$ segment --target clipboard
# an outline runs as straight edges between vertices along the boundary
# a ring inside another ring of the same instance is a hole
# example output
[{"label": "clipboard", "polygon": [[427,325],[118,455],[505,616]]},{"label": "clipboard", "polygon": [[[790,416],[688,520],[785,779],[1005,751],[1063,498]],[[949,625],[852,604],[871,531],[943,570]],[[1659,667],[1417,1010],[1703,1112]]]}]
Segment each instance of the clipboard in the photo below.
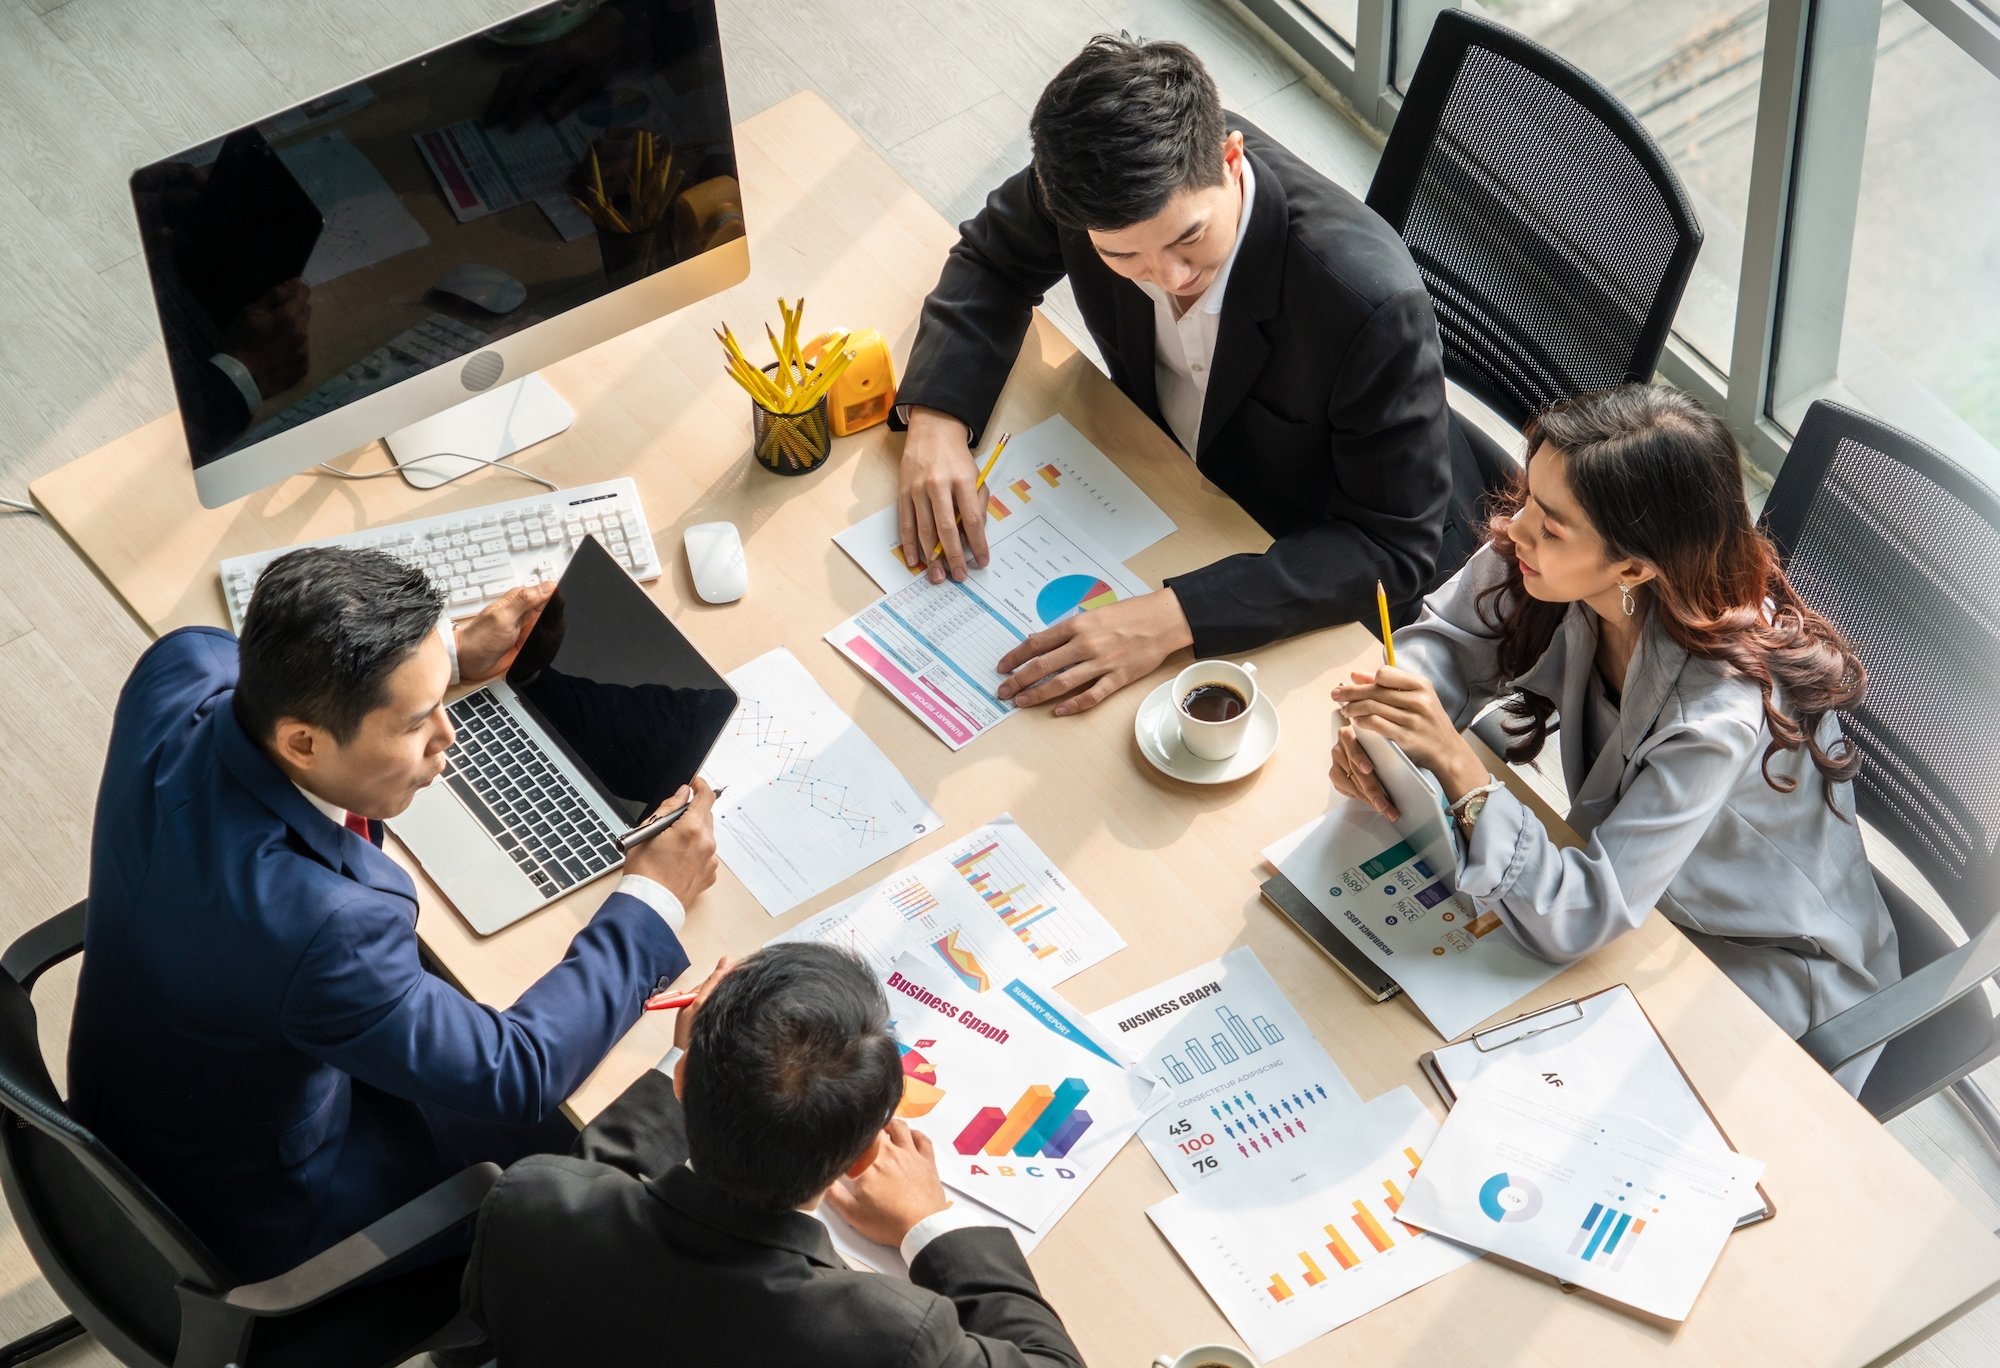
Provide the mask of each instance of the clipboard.
[{"label": "clipboard", "polygon": [[[1617,984],[1580,999],[1567,1000],[1472,1033],[1466,1039],[1419,1056],[1419,1064],[1449,1109],[1458,1098],[1452,1075],[1467,1079],[1476,1075],[1484,1060],[1502,1057],[1532,1041],[1540,1042],[1533,1051],[1539,1062],[1560,1065],[1544,1074],[1549,1079],[1571,1064],[1589,1066],[1591,1055],[1564,1048],[1566,1040],[1587,1040],[1586,1026],[1597,1020],[1608,1023],[1604,1038],[1636,1035],[1624,1012],[1620,995],[1629,1003],[1648,1038],[1638,1045],[1643,1052],[1657,1048],[1657,1058],[1638,1061],[1652,1066],[1651,1076],[1631,1086],[1655,1090],[1664,1079],[1670,1088],[1674,1080],[1722,1144],[1733,1151],[1735,1147],[1628,985]],[[1679,1095],[1664,1096],[1650,1092],[1643,1106],[1675,1112],[1681,1129],[1697,1128]],[[1761,1184],[1755,1192],[1762,1205],[1744,1213],[1736,1223],[1737,1230],[1775,1217],[1777,1208]]]}]

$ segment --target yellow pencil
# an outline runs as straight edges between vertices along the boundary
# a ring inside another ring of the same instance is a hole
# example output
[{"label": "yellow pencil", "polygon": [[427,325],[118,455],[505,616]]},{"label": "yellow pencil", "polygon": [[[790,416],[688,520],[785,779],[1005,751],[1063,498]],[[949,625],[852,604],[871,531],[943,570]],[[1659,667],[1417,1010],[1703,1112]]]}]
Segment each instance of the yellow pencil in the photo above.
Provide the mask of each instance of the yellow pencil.
[{"label": "yellow pencil", "polygon": [[1382,637],[1385,653],[1385,663],[1390,667],[1396,667],[1396,660],[1390,622],[1389,608],[1383,583],[1378,578],[1376,590]]},{"label": "yellow pencil", "polygon": [[[984,488],[991,473],[997,464],[1011,437],[1011,432],[1001,435],[979,474],[975,486],[975,493]],[[941,540],[931,553],[930,559],[934,560],[943,553]]]}]

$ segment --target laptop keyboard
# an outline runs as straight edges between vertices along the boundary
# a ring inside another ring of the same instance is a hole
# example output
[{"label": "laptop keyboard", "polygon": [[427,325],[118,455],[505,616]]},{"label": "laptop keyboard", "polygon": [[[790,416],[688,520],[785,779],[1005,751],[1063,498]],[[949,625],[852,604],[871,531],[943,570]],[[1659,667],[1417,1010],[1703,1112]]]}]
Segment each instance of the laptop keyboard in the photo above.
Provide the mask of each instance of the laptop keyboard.
[{"label": "laptop keyboard", "polygon": [[484,689],[450,704],[447,711],[458,736],[443,777],[454,793],[545,896],[553,897],[615,866],[623,858],[614,833],[586,803],[578,789],[548,761],[540,744]]}]

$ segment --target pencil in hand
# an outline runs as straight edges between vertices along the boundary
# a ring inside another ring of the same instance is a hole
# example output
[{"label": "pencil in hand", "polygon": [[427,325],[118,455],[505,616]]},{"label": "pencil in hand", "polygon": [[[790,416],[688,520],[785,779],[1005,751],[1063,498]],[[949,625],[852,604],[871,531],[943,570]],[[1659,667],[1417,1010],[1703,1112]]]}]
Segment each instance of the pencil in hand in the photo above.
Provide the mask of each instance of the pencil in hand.
[{"label": "pencil in hand", "polygon": [[[996,443],[979,473],[974,488],[975,494],[984,488],[990,476],[1011,438],[1011,432],[1003,432]],[[934,561],[944,553],[941,539],[930,553],[929,560]]]},{"label": "pencil in hand", "polygon": [[1389,608],[1383,583],[1379,578],[1376,585],[1376,594],[1386,665],[1393,668],[1397,665],[1391,628]]}]

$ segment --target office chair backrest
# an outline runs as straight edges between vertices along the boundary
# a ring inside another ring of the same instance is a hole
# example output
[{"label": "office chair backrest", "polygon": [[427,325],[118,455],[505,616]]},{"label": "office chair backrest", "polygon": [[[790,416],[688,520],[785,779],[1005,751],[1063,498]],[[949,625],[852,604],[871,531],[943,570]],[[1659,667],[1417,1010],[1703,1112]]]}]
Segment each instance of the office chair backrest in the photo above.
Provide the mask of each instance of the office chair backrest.
[{"label": "office chair backrest", "polygon": [[27,1244],[48,1279],[79,1320],[126,1364],[172,1363],[179,1335],[180,1311],[174,1287],[183,1280],[212,1288],[227,1288],[234,1283],[197,1238],[152,1195],[145,1185],[67,1112],[43,1060],[29,988],[10,973],[0,972],[0,1127],[0,1182]]},{"label": "office chair backrest", "polygon": [[1869,673],[1866,697],[1842,722],[1865,756],[1855,789],[1859,813],[1914,863],[1969,933],[1985,925],[2000,905],[2000,734],[1993,702],[2000,676],[2000,494],[1935,450],[1863,414],[1821,400],[1808,409],[1766,507],[1765,525],[1785,556],[1787,574],[1803,599],[1830,619],[1847,637]]},{"label": "office chair backrest", "polygon": [[1653,375],[1703,234],[1673,169],[1635,118],[1594,80],[1549,50],[1488,20],[1457,9],[1439,13],[1366,199],[1405,239],[1433,297],[1448,375],[1516,426],[1555,400]]}]

